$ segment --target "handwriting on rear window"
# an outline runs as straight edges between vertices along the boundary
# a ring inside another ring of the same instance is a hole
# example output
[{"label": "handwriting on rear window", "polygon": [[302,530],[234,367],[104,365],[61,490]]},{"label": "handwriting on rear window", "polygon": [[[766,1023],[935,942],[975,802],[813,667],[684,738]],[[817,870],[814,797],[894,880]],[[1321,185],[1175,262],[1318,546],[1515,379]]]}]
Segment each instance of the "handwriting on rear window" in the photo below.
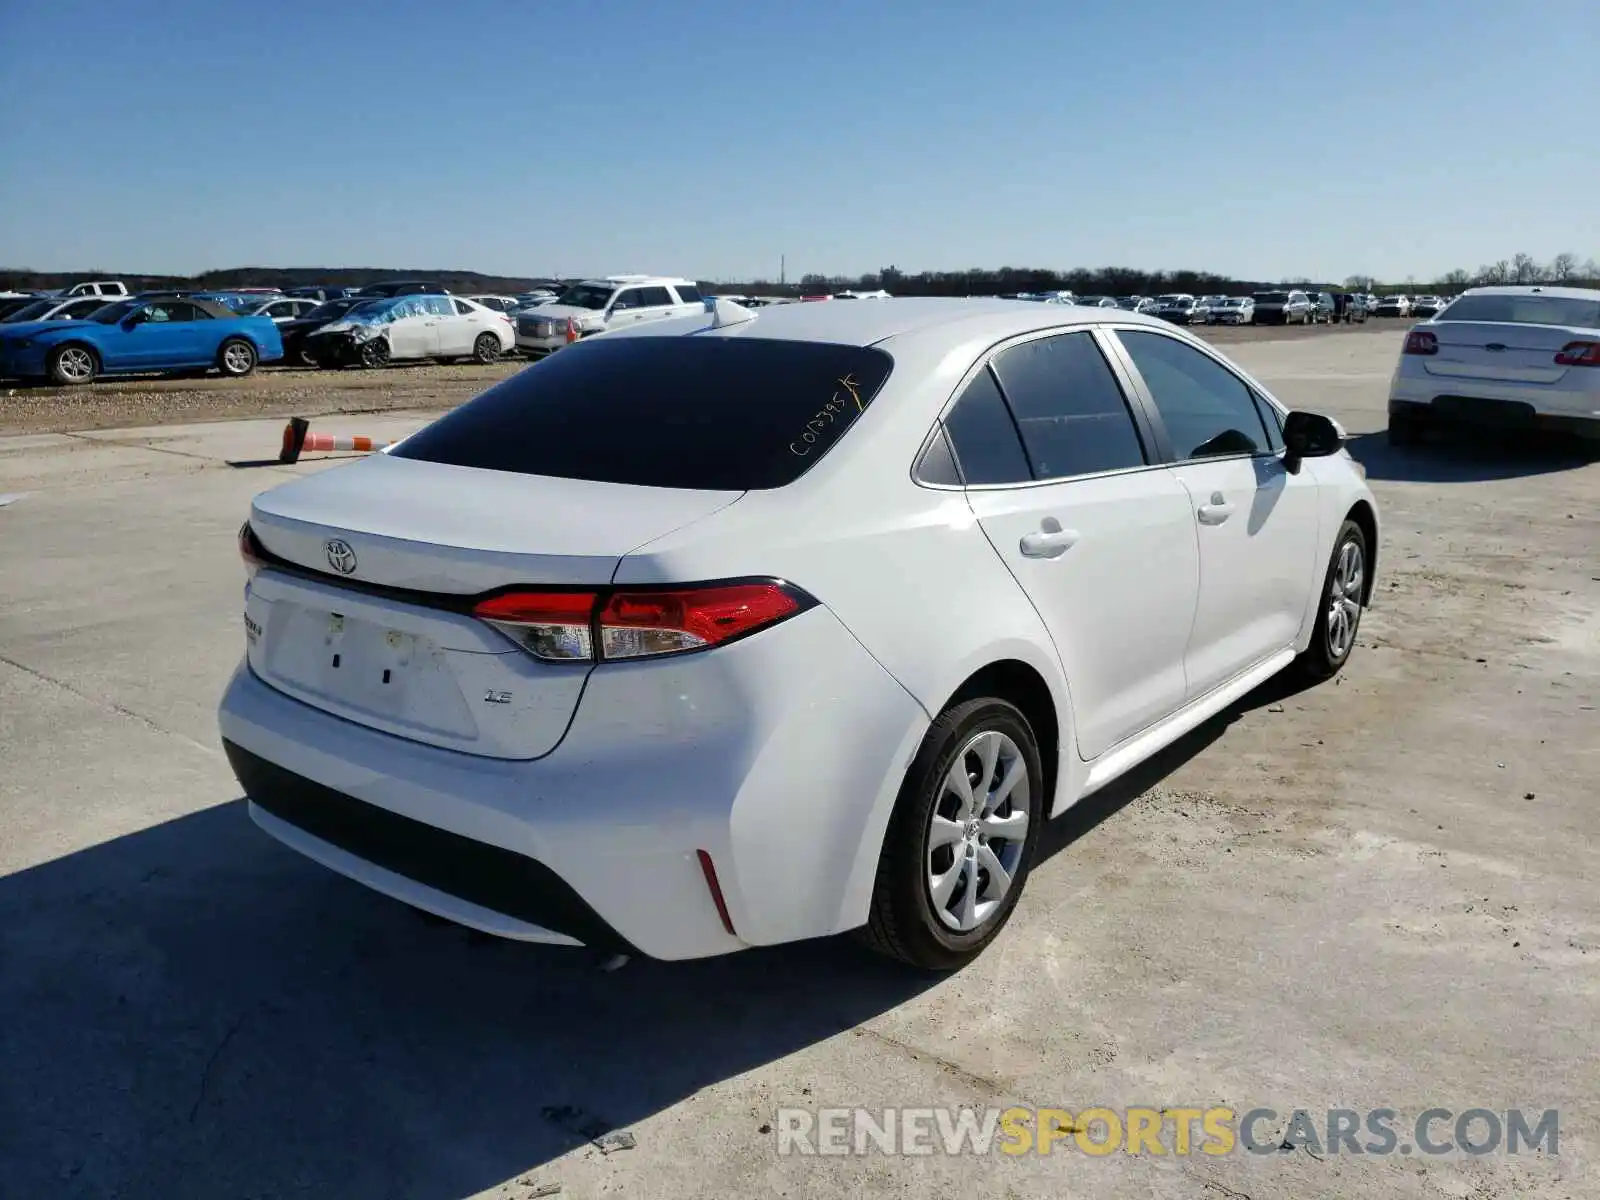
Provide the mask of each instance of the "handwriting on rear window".
[{"label": "handwriting on rear window", "polygon": [[837,385],[829,400],[807,423],[803,434],[788,445],[791,453],[803,457],[808,456],[830,428],[838,422],[847,421],[864,410],[865,404],[861,398],[859,384],[851,373],[836,381]]}]

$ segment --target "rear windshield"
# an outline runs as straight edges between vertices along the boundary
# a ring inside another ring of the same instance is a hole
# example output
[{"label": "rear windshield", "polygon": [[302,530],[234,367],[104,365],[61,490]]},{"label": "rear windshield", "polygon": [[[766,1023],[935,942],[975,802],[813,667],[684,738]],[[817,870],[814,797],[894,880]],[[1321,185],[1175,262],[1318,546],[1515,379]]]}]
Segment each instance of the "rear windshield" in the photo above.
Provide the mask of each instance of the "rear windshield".
[{"label": "rear windshield", "polygon": [[1284,292],[1258,292],[1253,295],[1253,299],[1259,303],[1275,303],[1280,304],[1287,303],[1288,299],[1288,293]]},{"label": "rear windshield", "polygon": [[778,488],[795,480],[834,446],[882,387],[894,364],[885,352],[865,347],[753,338],[684,336],[600,339],[568,347],[499,384],[401,443],[392,453],[398,457],[525,474],[682,489],[737,490]]},{"label": "rear windshield", "polygon": [[1600,329],[1600,300],[1538,295],[1500,294],[1464,296],[1453,302],[1433,319],[1437,321],[1464,321],[1571,326]]}]

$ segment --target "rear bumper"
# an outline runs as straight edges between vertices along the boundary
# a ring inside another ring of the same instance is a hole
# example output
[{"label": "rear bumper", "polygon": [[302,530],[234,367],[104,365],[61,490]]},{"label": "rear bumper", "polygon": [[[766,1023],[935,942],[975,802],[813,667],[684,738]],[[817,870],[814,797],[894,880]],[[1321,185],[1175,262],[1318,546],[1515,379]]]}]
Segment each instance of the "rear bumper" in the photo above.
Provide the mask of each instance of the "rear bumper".
[{"label": "rear bumper", "polygon": [[[901,781],[927,727],[927,715],[824,608],[737,643],[683,659],[602,666],[592,674],[567,736],[543,759],[503,761],[429,746],[350,723],[273,690],[241,664],[222,699],[219,721],[225,745],[258,825],[311,858],[410,904],[500,936],[621,948],[664,959],[685,959],[841,932],[865,921],[882,836]],[[736,934],[724,928],[698,857],[701,849],[712,859]]]},{"label": "rear bumper", "polygon": [[1552,385],[1523,385],[1513,382],[1429,375],[1424,368],[1414,367],[1403,358],[1390,383],[1389,412],[1424,412],[1441,419],[1486,426],[1547,428],[1593,435],[1600,427],[1600,388],[1576,386],[1587,383],[1587,377],[1577,374],[1586,368],[1572,368],[1560,383]]}]

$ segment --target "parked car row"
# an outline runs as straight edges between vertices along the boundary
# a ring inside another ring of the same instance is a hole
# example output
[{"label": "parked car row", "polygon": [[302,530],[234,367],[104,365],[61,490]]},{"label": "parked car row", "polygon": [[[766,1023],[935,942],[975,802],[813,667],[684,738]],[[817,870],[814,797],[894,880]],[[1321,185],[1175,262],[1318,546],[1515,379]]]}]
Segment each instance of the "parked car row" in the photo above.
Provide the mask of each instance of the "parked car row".
[{"label": "parked car row", "polygon": [[516,349],[513,312],[557,298],[553,289],[541,289],[516,297],[484,297],[484,301],[451,295],[444,286],[428,280],[390,280],[363,288],[309,287],[283,292],[269,288],[154,291],[116,297],[114,281],[80,284],[57,296],[22,294],[0,298],[0,376],[46,380],[61,385],[84,384],[106,374],[219,370],[224,375],[247,375],[262,362],[331,367],[347,365],[377,366],[392,361],[423,358],[488,362]]}]

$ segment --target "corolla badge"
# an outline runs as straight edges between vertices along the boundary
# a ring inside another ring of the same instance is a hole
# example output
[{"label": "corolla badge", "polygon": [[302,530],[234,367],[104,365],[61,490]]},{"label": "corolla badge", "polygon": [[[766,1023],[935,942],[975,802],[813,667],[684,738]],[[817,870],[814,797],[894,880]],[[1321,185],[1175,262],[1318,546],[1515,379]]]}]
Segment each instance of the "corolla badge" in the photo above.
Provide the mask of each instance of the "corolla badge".
[{"label": "corolla badge", "polygon": [[347,542],[341,539],[330,539],[325,544],[326,557],[331,567],[341,574],[348,575],[355,571],[357,564],[355,552]]}]

